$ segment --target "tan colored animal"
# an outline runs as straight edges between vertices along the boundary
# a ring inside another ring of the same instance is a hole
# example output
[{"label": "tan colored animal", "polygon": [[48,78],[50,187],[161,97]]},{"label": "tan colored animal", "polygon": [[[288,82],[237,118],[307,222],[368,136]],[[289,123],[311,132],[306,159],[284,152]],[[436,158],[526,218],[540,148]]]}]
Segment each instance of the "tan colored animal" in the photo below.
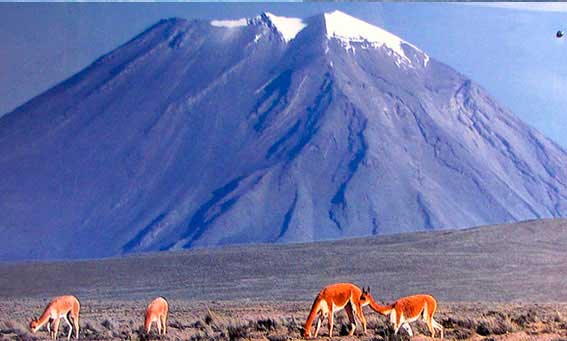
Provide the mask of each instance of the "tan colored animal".
[{"label": "tan colored animal", "polygon": [[[34,333],[47,323],[47,328],[52,339],[56,340],[58,335],[58,331],[61,318],[65,320],[69,326],[69,331],[67,339],[71,338],[73,327],[75,328],[75,335],[78,340],[79,336],[79,319],[80,303],[76,297],[68,295],[69,296],[62,296],[54,298],[47,306],[39,319],[32,319],[29,326],[31,331]],[[52,322],[54,326],[50,326]],[[54,327],[52,331],[50,327]]]},{"label": "tan colored animal", "polygon": [[367,296],[371,288],[362,290],[354,284],[348,283],[338,283],[327,286],[321,290],[314,301],[309,315],[305,324],[303,336],[306,338],[311,338],[311,326],[316,316],[318,316],[316,328],[314,336],[316,338],[320,329],[322,321],[327,317],[329,329],[329,337],[332,337],[333,331],[333,320],[335,312],[345,309],[352,327],[348,335],[353,335],[356,327],[356,321],[354,316],[356,315],[361,322],[363,327],[363,333],[366,334],[367,324],[362,309],[363,306],[368,305],[370,301]]},{"label": "tan colored animal", "polygon": [[437,303],[433,296],[425,294],[420,294],[401,298],[389,305],[383,306],[376,303],[373,298],[369,294],[370,302],[370,307],[375,311],[381,314],[390,316],[390,320],[394,325],[395,335],[402,326],[408,333],[410,337],[413,336],[413,332],[409,324],[410,323],[417,320],[421,317],[427,325],[432,337],[435,338],[435,329],[440,330],[441,338],[444,339],[444,331],[442,325],[435,321],[433,317],[436,311]]},{"label": "tan colored animal", "polygon": [[168,307],[168,303],[164,297],[158,297],[152,301],[149,305],[146,310],[145,321],[144,325],[147,333],[150,333],[152,321],[157,324],[158,334],[162,335],[162,329],[164,334],[166,334],[167,330]]}]

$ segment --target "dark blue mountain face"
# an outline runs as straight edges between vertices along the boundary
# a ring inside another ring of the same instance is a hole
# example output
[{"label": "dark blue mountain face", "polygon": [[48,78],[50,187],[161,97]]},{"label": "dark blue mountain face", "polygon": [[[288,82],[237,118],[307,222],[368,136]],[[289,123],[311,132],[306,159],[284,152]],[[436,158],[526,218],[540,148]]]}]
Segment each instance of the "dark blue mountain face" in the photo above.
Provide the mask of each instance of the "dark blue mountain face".
[{"label": "dark blue mountain face", "polygon": [[162,21],[66,81],[0,119],[0,227],[7,247],[0,249],[0,260],[101,257],[133,252],[264,242],[300,242],[429,229],[461,227],[536,218],[567,216],[567,153],[496,103],[484,90],[452,69],[431,59],[409,43],[378,43],[379,32],[334,32],[328,14],[307,19],[293,38],[289,40],[289,24],[265,14],[239,25],[175,19]]}]

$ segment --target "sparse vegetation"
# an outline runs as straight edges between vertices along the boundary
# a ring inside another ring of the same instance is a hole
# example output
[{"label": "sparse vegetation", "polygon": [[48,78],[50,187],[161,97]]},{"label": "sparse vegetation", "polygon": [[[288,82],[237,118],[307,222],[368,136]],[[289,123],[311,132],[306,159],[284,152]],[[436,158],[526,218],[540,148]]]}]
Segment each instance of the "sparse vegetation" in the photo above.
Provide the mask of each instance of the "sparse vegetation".
[{"label": "sparse vegetation", "polygon": [[[175,308],[171,313],[168,325],[168,336],[159,336],[153,332],[148,336],[143,329],[143,302],[127,301],[123,302],[92,301],[83,303],[80,338],[91,340],[239,340],[260,339],[272,341],[285,341],[299,339],[311,302],[255,303],[239,301],[208,303],[175,301]],[[567,305],[456,303],[452,304],[441,302],[437,318],[444,327],[446,340],[567,340]],[[0,304],[0,340],[41,340],[46,338],[47,332],[45,328],[32,335],[27,328],[28,317],[34,315],[33,307],[41,305],[6,301]],[[357,325],[355,338],[366,340],[410,340],[405,331],[401,330],[398,336],[394,336],[394,331],[388,319],[364,308],[368,323],[368,333],[363,336],[361,326]],[[346,336],[350,327],[344,311],[336,314],[335,327],[344,340],[354,339]],[[422,321],[411,323],[415,335],[430,337],[426,325]],[[321,337],[327,337],[327,324],[322,324]]]}]

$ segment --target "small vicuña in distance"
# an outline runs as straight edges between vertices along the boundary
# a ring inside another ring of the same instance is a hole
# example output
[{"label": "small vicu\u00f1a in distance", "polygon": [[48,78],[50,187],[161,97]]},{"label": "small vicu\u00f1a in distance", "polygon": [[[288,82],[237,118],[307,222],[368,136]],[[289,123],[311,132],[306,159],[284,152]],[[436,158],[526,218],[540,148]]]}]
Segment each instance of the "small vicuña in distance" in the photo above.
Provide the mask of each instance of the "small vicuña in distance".
[{"label": "small vicu\u00f1a in distance", "polygon": [[158,297],[151,302],[148,306],[146,310],[145,320],[144,325],[147,334],[149,334],[151,330],[151,325],[154,321],[157,325],[158,333],[161,335],[163,331],[164,336],[167,332],[167,324],[168,312],[169,308],[168,303],[164,297]]}]

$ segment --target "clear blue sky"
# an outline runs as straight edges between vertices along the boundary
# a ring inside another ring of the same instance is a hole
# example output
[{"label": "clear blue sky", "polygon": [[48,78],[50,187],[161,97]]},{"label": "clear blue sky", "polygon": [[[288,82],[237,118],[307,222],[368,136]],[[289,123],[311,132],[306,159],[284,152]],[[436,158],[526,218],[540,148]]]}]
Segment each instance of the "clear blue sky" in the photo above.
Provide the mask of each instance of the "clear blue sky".
[{"label": "clear blue sky", "polygon": [[171,3],[0,3],[0,116],[85,67],[101,55],[117,47],[160,19],[170,17],[197,18],[229,18],[250,17],[266,11],[281,15],[302,17],[337,9],[384,28],[419,47],[434,58],[446,63],[481,84],[501,103],[512,110],[519,117],[567,148],[567,39],[559,40],[553,37],[558,29],[567,30],[567,4],[518,5],[507,4],[511,7],[528,7],[528,10],[492,7],[488,4],[477,6],[465,4],[429,3]]}]

